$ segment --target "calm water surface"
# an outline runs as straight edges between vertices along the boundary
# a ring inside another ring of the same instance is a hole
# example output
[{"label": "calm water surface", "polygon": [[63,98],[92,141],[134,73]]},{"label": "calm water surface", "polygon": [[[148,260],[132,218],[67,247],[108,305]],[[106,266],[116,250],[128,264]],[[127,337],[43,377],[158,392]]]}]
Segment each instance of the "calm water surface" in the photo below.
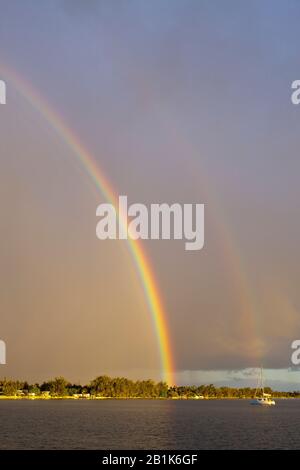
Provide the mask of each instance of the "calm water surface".
[{"label": "calm water surface", "polygon": [[206,401],[152,401],[148,400],[58,401],[41,401],[1,400],[0,405],[0,449],[7,449],[222,449],[300,449],[300,400],[277,400],[277,406],[268,408],[250,406],[248,401],[241,400],[225,401],[220,400]]}]

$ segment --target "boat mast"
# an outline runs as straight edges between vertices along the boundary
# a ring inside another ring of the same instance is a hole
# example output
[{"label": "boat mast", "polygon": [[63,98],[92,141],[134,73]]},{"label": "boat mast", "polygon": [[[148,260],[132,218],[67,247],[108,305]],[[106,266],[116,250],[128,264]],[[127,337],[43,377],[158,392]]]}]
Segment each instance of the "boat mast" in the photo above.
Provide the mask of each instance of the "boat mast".
[{"label": "boat mast", "polygon": [[263,397],[264,395],[264,391],[263,376],[263,369],[261,364],[261,386]]}]

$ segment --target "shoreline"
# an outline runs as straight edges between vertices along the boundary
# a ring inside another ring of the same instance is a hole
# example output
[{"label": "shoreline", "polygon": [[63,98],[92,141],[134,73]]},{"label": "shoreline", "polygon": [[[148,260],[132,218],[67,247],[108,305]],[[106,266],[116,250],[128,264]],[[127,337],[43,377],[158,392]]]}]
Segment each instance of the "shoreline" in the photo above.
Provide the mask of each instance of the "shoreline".
[{"label": "shoreline", "polygon": [[[35,400],[45,401],[54,400],[70,400],[77,401],[118,400],[133,400],[166,401],[210,401],[214,400],[223,401],[233,400],[240,401],[242,400],[247,401],[254,399],[250,397],[241,398],[235,397],[207,397],[199,399],[200,398],[185,397],[187,398],[175,397],[85,397],[80,397],[66,396],[58,397],[60,396],[47,397],[35,396],[37,397],[19,396],[0,396],[0,400],[26,400],[24,401]],[[273,396],[274,399],[279,400],[295,400],[300,398],[298,397],[291,397]]]}]

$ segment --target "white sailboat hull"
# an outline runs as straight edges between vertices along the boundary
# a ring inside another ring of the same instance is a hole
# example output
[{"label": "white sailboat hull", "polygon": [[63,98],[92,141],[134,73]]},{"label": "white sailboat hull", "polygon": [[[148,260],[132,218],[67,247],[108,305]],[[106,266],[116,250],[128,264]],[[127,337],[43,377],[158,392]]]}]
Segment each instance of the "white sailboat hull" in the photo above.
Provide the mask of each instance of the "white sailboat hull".
[{"label": "white sailboat hull", "polygon": [[276,404],[274,400],[263,398],[258,398],[251,401],[251,405],[266,406],[274,406]]}]

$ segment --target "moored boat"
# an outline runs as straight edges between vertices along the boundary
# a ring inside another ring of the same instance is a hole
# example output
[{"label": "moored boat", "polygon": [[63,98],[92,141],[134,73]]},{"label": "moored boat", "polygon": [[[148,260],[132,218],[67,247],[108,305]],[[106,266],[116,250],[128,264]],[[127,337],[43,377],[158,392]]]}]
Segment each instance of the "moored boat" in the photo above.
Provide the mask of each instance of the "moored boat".
[{"label": "moored boat", "polygon": [[254,399],[251,402],[252,405],[265,406],[273,406],[277,403],[272,399],[272,395],[264,392],[263,371],[261,366],[260,376],[259,379],[255,393]]}]

